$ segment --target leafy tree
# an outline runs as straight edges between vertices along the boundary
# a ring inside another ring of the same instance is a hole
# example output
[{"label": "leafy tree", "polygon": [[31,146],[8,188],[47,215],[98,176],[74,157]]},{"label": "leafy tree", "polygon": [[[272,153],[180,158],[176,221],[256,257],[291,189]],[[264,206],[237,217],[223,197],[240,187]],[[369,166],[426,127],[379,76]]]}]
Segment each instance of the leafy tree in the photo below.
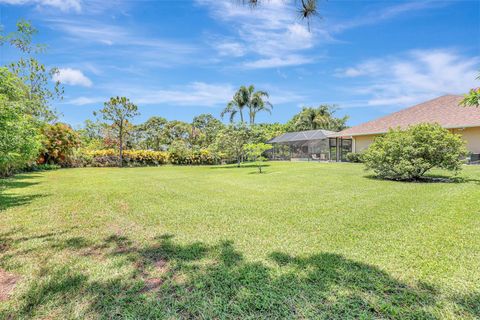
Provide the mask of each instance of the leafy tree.
[{"label": "leafy tree", "polygon": [[255,143],[266,142],[277,136],[278,136],[286,132],[287,127],[283,124],[277,123],[263,123],[261,124],[257,124],[250,127],[250,136],[249,143]]},{"label": "leafy tree", "polygon": [[317,108],[309,107],[305,107],[288,122],[287,125],[289,127],[289,131],[294,131],[315,130],[320,129],[336,131],[340,131],[346,128],[346,122],[348,119],[348,115],[341,118],[338,118],[334,116],[337,110],[335,106],[325,105],[321,105]]},{"label": "leafy tree", "polygon": [[262,174],[262,167],[263,161],[267,160],[266,159],[263,155],[265,151],[269,150],[273,147],[272,146],[264,143],[251,143],[244,146],[244,149],[246,153],[248,159],[252,161],[257,165],[260,174],[261,172]]},{"label": "leafy tree", "polygon": [[57,123],[53,125],[46,124],[42,129],[42,133],[44,137],[41,155],[42,160],[43,163],[54,164],[59,164],[63,166],[68,166],[75,150],[80,147],[81,143],[79,135],[69,125],[62,123]]},{"label": "leafy tree", "polygon": [[143,136],[145,143],[147,149],[152,149],[156,151],[162,150],[162,146],[166,143],[166,129],[168,121],[164,118],[155,116],[150,118],[144,123],[137,128],[145,134]]},{"label": "leafy tree", "polygon": [[[120,97],[111,97],[109,101],[104,103],[104,107],[100,111],[104,120],[112,122],[112,127],[116,130],[117,136],[117,140],[119,151],[119,166],[123,166],[123,153],[124,141],[128,132],[128,120],[131,119],[139,114],[137,106],[131,102],[128,98],[124,97]],[[93,114],[96,115],[96,112]]]},{"label": "leafy tree", "polygon": [[420,178],[431,169],[436,167],[457,172],[461,169],[461,157],[465,156],[466,152],[465,143],[460,136],[454,134],[443,128],[437,124],[421,124],[409,127],[406,131],[398,130],[392,130],[384,136],[378,137],[362,156],[367,169],[373,170],[378,177],[386,179],[403,180],[411,180]]},{"label": "leafy tree", "polygon": [[50,82],[58,72],[57,68],[48,69],[36,59],[35,55],[44,51],[46,46],[33,43],[33,38],[38,32],[28,21],[20,20],[17,24],[17,31],[4,36],[0,36],[0,44],[8,43],[20,50],[22,55],[18,61],[14,62],[9,65],[10,70],[26,84],[26,98],[25,102],[21,107],[23,112],[30,114],[39,119],[46,121],[50,121],[56,118],[55,114],[51,109],[49,105],[52,100],[59,98],[61,99],[63,94],[63,88],[59,81],[54,81],[53,87]]},{"label": "leafy tree", "polygon": [[215,147],[218,151],[226,154],[229,159],[233,159],[237,162],[237,166],[240,167],[244,154],[244,145],[248,143],[249,137],[249,129],[243,125],[229,125],[220,131],[216,139],[215,143]]},{"label": "leafy tree", "polygon": [[220,130],[224,128],[224,126],[222,122],[214,117],[210,114],[201,114],[201,115],[194,117],[192,123],[192,127],[200,132],[200,136],[198,140],[200,147],[207,147],[211,145],[215,140],[216,136]]},{"label": "leafy tree", "polygon": [[[480,107],[480,87],[476,88],[474,88],[470,90],[468,94],[465,95],[463,100],[460,103],[461,106],[468,107]],[[477,78],[477,80],[480,80],[480,72]]]},{"label": "leafy tree", "polygon": [[174,141],[181,140],[190,143],[194,134],[192,130],[192,126],[188,123],[182,121],[174,120],[168,122],[165,126],[165,139],[167,145],[171,145]]},{"label": "leafy tree", "polygon": [[91,150],[99,150],[105,148],[104,142],[105,132],[109,130],[108,125],[99,121],[85,120],[83,128],[77,130],[83,146]]},{"label": "leafy tree", "polygon": [[4,177],[12,174],[16,170],[24,168],[27,165],[35,161],[38,155],[40,147],[40,137],[36,120],[30,115],[23,112],[22,108],[28,97],[27,97],[24,83],[15,75],[11,73],[8,69],[4,67],[0,69],[0,176]]}]

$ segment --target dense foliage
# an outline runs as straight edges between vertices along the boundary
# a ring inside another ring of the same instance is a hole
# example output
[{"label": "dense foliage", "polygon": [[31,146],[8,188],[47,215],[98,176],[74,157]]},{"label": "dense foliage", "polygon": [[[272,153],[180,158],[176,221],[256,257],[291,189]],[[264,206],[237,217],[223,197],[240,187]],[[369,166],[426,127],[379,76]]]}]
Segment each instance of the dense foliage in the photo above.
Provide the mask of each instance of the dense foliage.
[{"label": "dense foliage", "polygon": [[58,164],[64,166],[72,166],[72,158],[76,149],[80,147],[81,142],[78,133],[73,130],[69,125],[62,123],[57,123],[53,125],[46,124],[41,131],[43,136],[42,151],[38,163]]},{"label": "dense foliage", "polygon": [[321,129],[335,131],[340,131],[347,128],[346,123],[348,119],[348,115],[341,118],[335,117],[337,109],[335,106],[327,105],[321,105],[317,108],[309,107],[305,107],[288,122],[287,125],[288,131],[295,131],[314,130]]},{"label": "dense foliage", "polygon": [[363,155],[364,154],[360,153],[351,152],[346,155],[346,159],[348,162],[357,163],[362,163],[363,161]]},{"label": "dense foliage", "polygon": [[[461,106],[468,107],[480,107],[480,87],[476,88],[472,88],[469,92],[469,93],[465,95],[463,100],[460,103]],[[480,80],[480,72],[479,74],[476,80]]]},{"label": "dense foliage", "polygon": [[404,131],[398,129],[392,130],[384,136],[378,137],[362,156],[367,169],[373,170],[378,177],[387,179],[402,180],[406,180],[419,179],[426,173],[433,168],[440,168],[456,172],[461,169],[461,157],[466,156],[466,150],[464,141],[459,136],[452,133],[436,124],[421,124],[411,127]]},{"label": "dense foliage", "polygon": [[226,127],[218,133],[215,143],[214,148],[217,150],[221,150],[225,155],[227,159],[234,160],[237,164],[238,167],[244,159],[244,146],[249,142],[251,134],[251,129],[243,125],[231,125]]},{"label": "dense foliage", "polygon": [[475,89],[471,89],[468,94],[466,94],[464,98],[461,102],[460,104],[461,106],[472,107],[480,107],[480,88],[473,88]]},{"label": "dense foliage", "polygon": [[12,174],[17,170],[21,169],[33,163],[37,157],[41,145],[37,127],[31,116],[22,113],[14,104],[10,104],[4,95],[0,93],[0,177],[4,177]]}]

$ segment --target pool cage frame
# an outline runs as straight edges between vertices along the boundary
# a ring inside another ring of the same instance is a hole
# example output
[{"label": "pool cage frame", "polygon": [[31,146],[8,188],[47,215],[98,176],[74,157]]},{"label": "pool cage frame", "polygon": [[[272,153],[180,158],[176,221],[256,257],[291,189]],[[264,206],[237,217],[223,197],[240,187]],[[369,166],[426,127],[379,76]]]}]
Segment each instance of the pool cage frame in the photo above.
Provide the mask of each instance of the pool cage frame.
[{"label": "pool cage frame", "polygon": [[310,161],[347,161],[346,155],[352,151],[352,139],[346,139],[338,137],[331,137],[336,132],[325,130],[311,130],[307,131],[286,133],[268,141],[273,146],[268,155],[271,160],[287,160]]}]

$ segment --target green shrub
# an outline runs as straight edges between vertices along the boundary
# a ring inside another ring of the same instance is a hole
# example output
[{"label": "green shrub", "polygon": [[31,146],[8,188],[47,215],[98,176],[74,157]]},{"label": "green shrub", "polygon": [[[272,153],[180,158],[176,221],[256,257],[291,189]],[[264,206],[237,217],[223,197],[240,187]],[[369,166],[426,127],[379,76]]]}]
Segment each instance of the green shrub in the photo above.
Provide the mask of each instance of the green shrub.
[{"label": "green shrub", "polygon": [[459,136],[452,133],[436,124],[421,124],[409,127],[406,131],[396,130],[392,130],[385,135],[377,138],[362,156],[367,169],[373,170],[378,177],[387,179],[402,180],[411,180],[420,178],[431,169],[436,167],[456,172],[460,171],[462,163],[460,159],[466,155],[466,150],[464,141]]},{"label": "green shrub", "polygon": [[357,153],[351,152],[346,155],[346,159],[348,162],[357,163],[361,163],[363,162],[362,155],[361,153]]}]

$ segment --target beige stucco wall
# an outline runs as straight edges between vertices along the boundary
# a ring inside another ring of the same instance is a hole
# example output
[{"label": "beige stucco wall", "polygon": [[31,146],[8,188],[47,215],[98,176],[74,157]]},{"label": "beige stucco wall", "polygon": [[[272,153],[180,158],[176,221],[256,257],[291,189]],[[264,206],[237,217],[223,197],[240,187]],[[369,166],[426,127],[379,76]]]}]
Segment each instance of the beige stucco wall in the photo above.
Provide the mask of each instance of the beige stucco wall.
[{"label": "beige stucco wall", "polygon": [[473,153],[478,154],[480,153],[480,127],[472,127],[474,128],[457,129],[453,129],[452,132],[453,132],[462,136],[462,137],[466,142],[468,151]]},{"label": "beige stucco wall", "polygon": [[[454,129],[450,130],[454,133],[461,135],[466,142],[468,151],[473,153],[480,154],[480,127],[472,127],[474,128]],[[372,142],[373,144],[374,138],[378,135],[367,135],[363,136],[353,136],[355,145],[354,152],[361,152],[365,150]]]},{"label": "beige stucco wall", "polygon": [[355,148],[354,146],[354,152],[360,153],[361,152],[368,148],[369,145],[373,142],[376,135],[367,135],[363,136],[353,136]]}]

